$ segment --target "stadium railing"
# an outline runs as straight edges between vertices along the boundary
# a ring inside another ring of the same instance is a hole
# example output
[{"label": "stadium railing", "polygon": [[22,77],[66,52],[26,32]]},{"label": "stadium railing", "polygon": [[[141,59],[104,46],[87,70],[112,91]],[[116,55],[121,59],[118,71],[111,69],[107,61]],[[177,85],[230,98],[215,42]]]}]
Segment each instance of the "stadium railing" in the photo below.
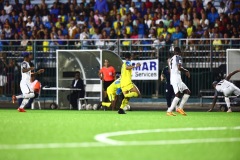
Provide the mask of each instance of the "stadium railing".
[{"label": "stadium railing", "polygon": [[[152,43],[157,39],[103,39],[99,40],[89,39],[82,41],[78,39],[72,40],[62,40],[62,45],[54,45],[50,43],[54,41],[58,42],[60,40],[56,39],[57,40],[49,40],[49,46],[43,46],[43,40],[33,40],[30,48],[33,48],[28,51],[28,46],[23,47],[19,45],[7,45],[15,41],[7,40],[1,40],[1,42],[5,44],[0,46],[0,57],[6,61],[6,63],[0,63],[0,76],[2,78],[1,82],[7,77],[7,83],[1,83],[0,82],[0,94],[4,97],[10,97],[11,95],[20,93],[19,83],[21,76],[19,67],[22,60],[21,53],[25,51],[31,52],[34,56],[33,62],[36,69],[40,68],[44,68],[45,72],[43,76],[39,76],[38,79],[43,85],[53,86],[56,82],[56,49],[97,49],[97,48],[110,50],[122,57],[124,57],[125,52],[131,52],[134,56],[135,59],[140,60],[152,59],[156,58],[159,59],[159,75],[162,69],[167,65],[166,62],[167,57],[171,56],[173,49],[176,45],[181,47],[184,67],[190,70],[192,78],[188,79],[184,76],[182,76],[183,80],[188,86],[192,92],[192,97],[198,97],[199,91],[202,89],[210,89],[213,80],[218,76],[226,71],[226,49],[231,48],[240,48],[239,39],[221,39],[222,41],[227,40],[230,42],[228,43],[217,46],[213,45],[213,39],[182,39],[170,45],[163,45]],[[164,96],[164,85],[158,80],[154,81],[150,80],[146,80],[142,81],[134,81],[141,91],[144,98],[158,98]],[[55,92],[49,91],[46,95],[42,95],[42,97],[50,97],[55,96]]]}]

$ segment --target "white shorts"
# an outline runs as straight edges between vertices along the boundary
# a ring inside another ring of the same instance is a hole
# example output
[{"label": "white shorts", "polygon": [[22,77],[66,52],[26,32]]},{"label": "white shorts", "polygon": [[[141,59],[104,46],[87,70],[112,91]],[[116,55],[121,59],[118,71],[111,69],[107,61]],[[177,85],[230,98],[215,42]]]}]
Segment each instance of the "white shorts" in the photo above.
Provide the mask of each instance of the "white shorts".
[{"label": "white shorts", "polygon": [[31,83],[30,82],[28,83],[21,80],[20,84],[20,88],[22,92],[22,94],[27,94],[31,92],[33,93],[34,92],[31,86]]},{"label": "white shorts", "polygon": [[177,92],[183,93],[183,91],[188,89],[188,87],[184,84],[186,83],[180,82],[172,84],[173,88],[175,94],[179,93]]},{"label": "white shorts", "polygon": [[231,85],[223,90],[224,97],[225,96],[231,96],[233,94],[237,96],[239,96],[240,94],[240,89],[236,86],[233,84],[231,84]]}]

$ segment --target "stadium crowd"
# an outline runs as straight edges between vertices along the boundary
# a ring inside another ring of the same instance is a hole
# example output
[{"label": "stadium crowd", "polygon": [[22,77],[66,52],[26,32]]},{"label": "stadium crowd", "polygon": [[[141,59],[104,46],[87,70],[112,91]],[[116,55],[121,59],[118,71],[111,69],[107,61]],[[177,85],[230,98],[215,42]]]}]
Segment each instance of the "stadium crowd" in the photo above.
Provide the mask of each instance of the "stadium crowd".
[{"label": "stadium crowd", "polygon": [[[101,45],[103,39],[131,39],[150,38],[154,41],[141,41],[142,44],[165,45],[178,44],[180,38],[198,38],[203,39],[210,38],[214,38],[213,45],[215,46],[215,50],[219,50],[221,44],[225,44],[234,43],[228,40],[219,40],[219,38],[240,38],[240,4],[232,0],[222,0],[217,7],[213,0],[156,0],[153,2],[149,0],[142,1],[140,0],[118,0],[114,1],[100,0],[81,0],[81,2],[74,0],[55,0],[52,5],[47,3],[43,0],[38,4],[31,4],[31,0],[26,0],[22,3],[18,0],[0,0],[0,51],[8,50],[6,46],[12,46],[16,50],[27,51],[31,52],[33,49],[32,40],[42,40],[36,43],[42,46],[43,52],[55,51],[51,46],[63,45],[70,40],[77,40],[68,42],[74,45],[80,40],[83,49],[88,48],[86,46],[90,45],[88,39],[96,40],[94,45]],[[3,62],[0,66],[0,75],[3,75],[10,70],[14,73],[18,66]],[[2,51],[0,60],[5,61],[4,57],[8,56],[12,56],[10,52],[5,56]],[[190,41],[187,43],[200,43],[204,44],[210,42],[205,40],[196,42]],[[122,41],[122,45],[129,45],[129,41]],[[233,42],[239,44],[239,40]]]},{"label": "stadium crowd", "polygon": [[[238,3],[233,0],[222,0],[219,6],[214,6],[213,0],[167,0],[161,1],[157,0],[153,2],[147,0],[143,2],[140,0],[133,1],[129,0],[112,1],[102,0],[91,0],[87,2],[84,0],[79,1],[75,0],[65,0],[63,4],[61,0],[57,0],[50,6],[43,0],[38,4],[33,5],[30,0],[25,0],[24,3],[20,3],[19,0],[5,1],[1,0],[0,5],[1,14],[0,17],[0,29],[1,39],[6,39],[17,40],[12,42],[5,41],[0,43],[0,49],[7,45],[20,45],[30,52],[32,49],[30,40],[39,39],[58,39],[53,45],[62,45],[66,39],[110,39],[129,38],[133,39],[144,38],[155,38],[159,41],[154,42],[163,44],[176,42],[182,38],[239,38],[240,28],[240,8]],[[49,46],[50,41],[42,41],[42,46]],[[224,43],[228,43],[228,41],[216,41],[215,44]],[[50,50],[46,47],[42,50]],[[87,41],[82,43],[89,43]]]}]

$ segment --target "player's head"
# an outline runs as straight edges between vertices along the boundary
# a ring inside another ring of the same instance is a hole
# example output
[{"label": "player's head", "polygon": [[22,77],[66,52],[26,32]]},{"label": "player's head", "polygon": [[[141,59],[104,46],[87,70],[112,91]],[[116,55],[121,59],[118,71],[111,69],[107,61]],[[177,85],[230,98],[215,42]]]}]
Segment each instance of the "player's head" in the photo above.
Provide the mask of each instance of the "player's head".
[{"label": "player's head", "polygon": [[213,87],[215,88],[218,83],[218,81],[214,81],[212,84]]},{"label": "player's head", "polygon": [[127,52],[126,54],[125,52],[125,59],[130,60],[132,57],[131,53]]},{"label": "player's head", "polygon": [[174,54],[180,54],[181,53],[181,49],[179,47],[175,47],[174,50]]}]

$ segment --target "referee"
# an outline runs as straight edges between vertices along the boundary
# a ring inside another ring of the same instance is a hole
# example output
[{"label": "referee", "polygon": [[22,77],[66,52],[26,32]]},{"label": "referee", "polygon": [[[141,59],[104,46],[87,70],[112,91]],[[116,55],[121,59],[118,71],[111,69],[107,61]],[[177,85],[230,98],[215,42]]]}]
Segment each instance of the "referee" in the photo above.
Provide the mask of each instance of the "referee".
[{"label": "referee", "polygon": [[109,60],[105,59],[104,62],[104,66],[100,69],[98,74],[99,78],[103,81],[104,97],[104,100],[102,101],[106,102],[108,101],[107,92],[106,93],[108,86],[110,86],[115,80],[116,76],[116,72],[113,66],[110,65]]}]

